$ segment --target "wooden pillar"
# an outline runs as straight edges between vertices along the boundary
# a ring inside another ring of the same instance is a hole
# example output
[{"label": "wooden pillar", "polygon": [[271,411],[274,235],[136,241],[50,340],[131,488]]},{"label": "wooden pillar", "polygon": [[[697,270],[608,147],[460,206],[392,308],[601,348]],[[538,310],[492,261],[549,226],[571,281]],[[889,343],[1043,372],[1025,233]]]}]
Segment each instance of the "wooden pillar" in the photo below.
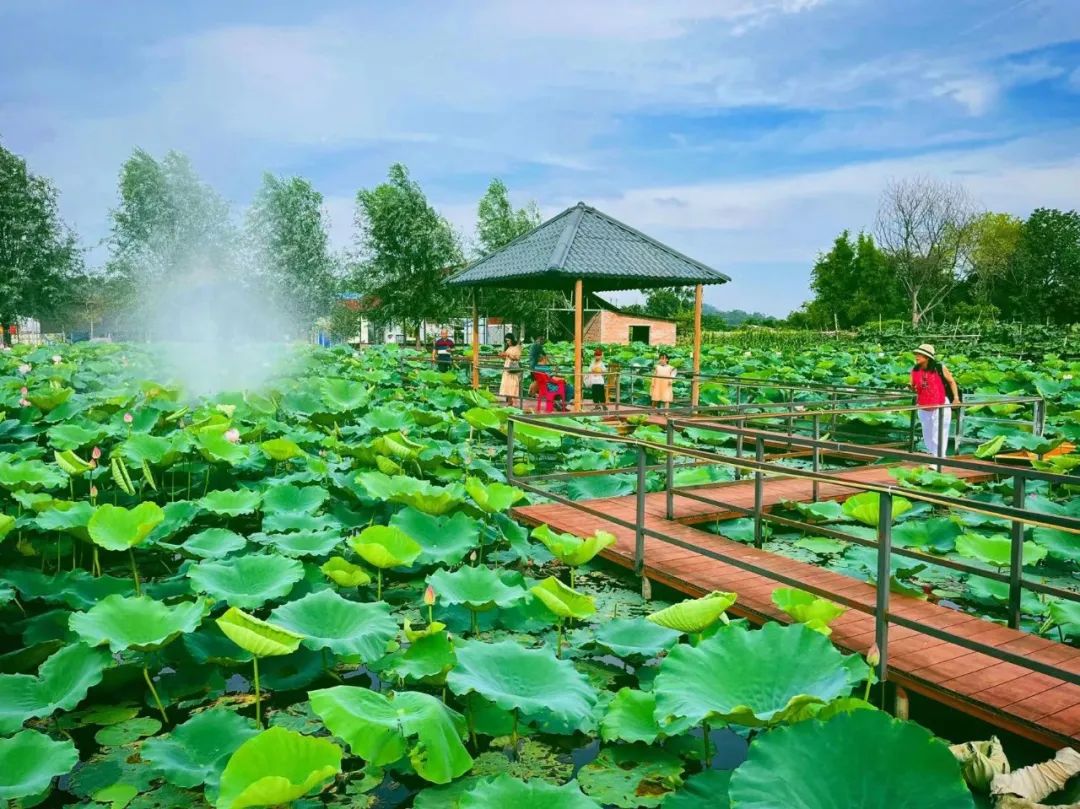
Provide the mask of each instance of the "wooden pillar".
[{"label": "wooden pillar", "polygon": [[479,369],[480,342],[479,329],[478,291],[474,287],[472,297],[472,388],[475,390],[479,389],[480,382]]},{"label": "wooden pillar", "polygon": [[583,344],[583,280],[579,278],[575,282],[574,299],[575,303],[574,324],[575,331],[574,384],[574,403],[573,408],[575,412],[581,411],[582,395],[582,366]]},{"label": "wooden pillar", "polygon": [[700,382],[699,378],[701,367],[702,319],[703,285],[699,284],[695,286],[694,317],[693,352],[693,377],[691,389],[691,406],[696,408],[699,402]]}]

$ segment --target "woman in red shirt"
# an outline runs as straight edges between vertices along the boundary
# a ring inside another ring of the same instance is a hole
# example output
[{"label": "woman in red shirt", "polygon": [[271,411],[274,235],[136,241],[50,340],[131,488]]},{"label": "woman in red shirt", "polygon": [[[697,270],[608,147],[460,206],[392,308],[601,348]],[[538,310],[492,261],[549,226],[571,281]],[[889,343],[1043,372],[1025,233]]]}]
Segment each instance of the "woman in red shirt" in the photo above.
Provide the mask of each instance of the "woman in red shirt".
[{"label": "woman in red shirt", "polygon": [[[916,393],[919,419],[921,423],[924,443],[928,454],[943,457],[947,455],[950,428],[952,417],[951,403],[959,402],[959,392],[954,378],[949,370],[936,360],[934,345],[924,344],[915,349],[915,364],[911,372],[911,386]],[[946,384],[950,392],[951,396],[946,394]],[[941,436],[941,446],[937,445]]]}]

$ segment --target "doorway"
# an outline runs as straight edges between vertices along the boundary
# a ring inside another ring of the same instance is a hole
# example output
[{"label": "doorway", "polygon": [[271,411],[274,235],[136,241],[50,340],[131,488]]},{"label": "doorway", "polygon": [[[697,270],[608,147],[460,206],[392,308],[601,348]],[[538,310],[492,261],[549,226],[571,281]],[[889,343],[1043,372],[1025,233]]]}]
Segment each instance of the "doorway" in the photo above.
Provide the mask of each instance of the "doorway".
[{"label": "doorway", "polygon": [[646,344],[650,344],[650,326],[644,325],[634,325],[630,327],[629,339],[632,344],[638,342]]}]

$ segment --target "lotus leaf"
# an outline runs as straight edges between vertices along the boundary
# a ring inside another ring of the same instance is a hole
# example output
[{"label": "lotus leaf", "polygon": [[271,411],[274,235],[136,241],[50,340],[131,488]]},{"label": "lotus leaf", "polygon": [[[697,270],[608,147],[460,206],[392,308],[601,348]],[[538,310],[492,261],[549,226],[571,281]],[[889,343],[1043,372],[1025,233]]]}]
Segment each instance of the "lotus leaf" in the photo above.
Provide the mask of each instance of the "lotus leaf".
[{"label": "lotus leaf", "polygon": [[[1032,533],[1032,538],[1035,543],[1046,549],[1050,557],[1060,562],[1076,564],[1080,564],[1080,536],[1064,531],[1041,527],[1036,527]],[[4,532],[0,526],[0,539]]]},{"label": "lotus leaf", "polygon": [[932,491],[956,494],[962,492],[968,488],[968,482],[954,475],[939,472],[924,466],[915,468],[897,467],[890,470],[890,474],[904,486]]},{"label": "lotus leaf", "polygon": [[982,459],[993,458],[1001,451],[1005,443],[1005,435],[999,435],[978,446],[974,453],[976,458]]},{"label": "lotus leaf", "polygon": [[[1010,537],[1005,535],[989,536],[971,533],[959,535],[956,540],[956,549],[959,554],[1000,568],[1008,567],[1010,565],[1012,541]],[[1024,541],[1022,551],[1022,561],[1024,566],[1035,565],[1047,556],[1047,549],[1032,541]]]},{"label": "lotus leaf", "polygon": [[127,550],[146,539],[152,530],[164,520],[164,513],[160,506],[151,502],[144,502],[131,509],[107,504],[98,507],[89,521],[87,527],[90,538],[96,543],[107,550],[118,551]]},{"label": "lotus leaf", "polygon": [[732,771],[722,770],[707,770],[689,777],[680,789],[666,797],[662,805],[664,809],[699,809],[706,806],[712,809],[731,809],[729,798],[729,788]]},{"label": "lotus leaf", "polygon": [[323,573],[340,587],[357,587],[366,585],[371,582],[371,576],[361,567],[349,562],[340,556],[332,556],[319,568]]},{"label": "lotus leaf", "polygon": [[26,719],[51,716],[56,710],[73,710],[84,697],[90,688],[100,682],[110,660],[106,652],[78,643],[60,649],[42,663],[36,676],[21,674],[0,674],[0,735],[15,732]]},{"label": "lotus leaf", "polygon": [[218,461],[233,465],[239,464],[246,460],[248,452],[245,446],[231,442],[223,436],[227,426],[223,423],[202,429],[194,433],[195,444],[204,458],[212,462]]},{"label": "lotus leaf", "polygon": [[772,594],[772,600],[778,607],[795,620],[826,636],[831,635],[830,623],[845,613],[848,609],[827,599],[818,597],[809,592],[793,588],[776,588]]},{"label": "lotus leaf", "polygon": [[652,692],[623,688],[618,691],[608,707],[600,726],[601,737],[605,741],[642,742],[651,744],[662,736],[674,736],[685,732],[694,726],[689,720],[678,720],[666,726],[659,725],[655,717],[656,709],[656,695]]},{"label": "lotus leaf", "polygon": [[[584,500],[623,496],[633,493],[636,482],[632,475],[605,475],[573,478],[566,483],[566,495],[573,500]],[[663,441],[663,435],[651,436],[640,430],[634,433],[637,438]]]},{"label": "lotus leaf", "polygon": [[73,609],[87,609],[109,595],[130,593],[132,580],[106,576],[95,577],[83,570],[68,571],[47,575],[33,569],[13,567],[0,572],[0,577],[15,587],[27,600],[40,599],[50,603],[63,604]]},{"label": "lotus leaf", "polygon": [[219,809],[245,809],[249,807],[272,806],[289,803],[305,795],[334,777],[341,771],[342,750],[328,739],[316,738],[274,726],[243,742],[228,760],[220,778],[220,793],[216,804]]},{"label": "lotus leaf", "polygon": [[807,503],[797,502],[785,503],[785,505],[793,507],[807,522],[816,523],[822,523],[840,520],[844,517],[844,511],[842,506],[839,502],[831,500],[820,502]]},{"label": "lotus leaf", "polygon": [[491,409],[475,407],[465,411],[461,417],[472,427],[476,429],[499,429],[505,421],[505,415]]},{"label": "lotus leaf", "polygon": [[1056,627],[1067,637],[1073,638],[1080,637],[1080,602],[1055,600],[1050,602],[1047,609],[1048,619],[1041,631],[1046,631],[1052,627]]},{"label": "lotus leaf", "polygon": [[49,490],[58,488],[66,484],[68,480],[67,476],[58,470],[40,461],[35,460],[21,461],[4,460],[0,465],[0,486],[16,492],[35,492],[41,489]]},{"label": "lotus leaf", "polygon": [[[880,503],[880,494],[876,492],[864,492],[850,497],[843,503],[843,510],[845,514],[863,524],[872,527],[878,527]],[[892,515],[893,521],[912,508],[912,503],[905,498],[894,495],[892,499]]]},{"label": "lotus leaf", "polygon": [[78,456],[71,450],[67,450],[62,452],[54,451],[54,459],[57,465],[71,477],[77,477],[82,475],[89,471],[93,468],[89,463]]},{"label": "lotus leaf", "polygon": [[33,730],[24,730],[9,738],[0,738],[0,761],[3,765],[0,769],[0,801],[13,801],[16,807],[20,799],[39,796],[48,789],[53,778],[67,774],[79,761],[78,751],[71,740],[55,741],[44,734]]},{"label": "lotus leaf", "polygon": [[358,381],[340,378],[323,380],[321,388],[322,399],[330,408],[332,412],[346,412],[358,409],[368,404],[373,390],[368,386]]},{"label": "lotus leaf", "polygon": [[730,784],[731,804],[742,809],[774,809],[779,806],[803,809],[831,809],[842,805],[870,809],[974,809],[974,801],[961,776],[960,766],[945,744],[914,723],[895,720],[880,711],[857,711],[835,717],[826,722],[805,722],[771,731],[751,745],[748,760],[733,773]]},{"label": "lotus leaf", "polygon": [[482,565],[474,567],[464,566],[453,572],[441,569],[429,576],[428,583],[434,590],[441,602],[448,604],[465,604],[475,610],[487,610],[497,607],[505,607],[526,596],[523,588],[507,585],[494,570]]},{"label": "lotus leaf", "polygon": [[794,546],[804,549],[816,554],[825,555],[831,555],[840,554],[844,552],[848,546],[847,543],[834,539],[826,537],[805,537],[795,541]]},{"label": "lotus leaf", "polygon": [[16,519],[8,515],[0,514],[0,541],[15,527]]},{"label": "lotus leaf", "polygon": [[65,422],[49,428],[47,434],[51,444],[61,450],[76,450],[98,443],[105,434],[104,430],[97,425],[90,423]]},{"label": "lotus leaf", "polygon": [[554,577],[548,577],[538,584],[530,588],[530,592],[537,598],[554,614],[562,619],[570,618],[581,619],[588,617],[596,611],[595,600],[591,596],[580,593],[567,586]]},{"label": "lotus leaf", "polygon": [[303,635],[254,617],[234,607],[230,607],[216,622],[221,631],[238,646],[257,657],[265,657],[286,655],[296,651],[303,639]]},{"label": "lotus leaf", "polygon": [[259,506],[261,499],[260,493],[252,490],[241,489],[239,490],[223,490],[210,492],[199,501],[199,505],[205,510],[218,515],[232,517],[254,513]]},{"label": "lotus leaf", "polygon": [[215,708],[193,716],[175,729],[166,737],[152,738],[143,743],[140,753],[165,779],[176,786],[189,788],[205,785],[216,787],[227,760],[244,741],[256,735],[257,731],[251,721],[223,708]]},{"label": "lotus leaf", "polygon": [[483,524],[460,511],[448,516],[432,516],[407,506],[393,515],[389,524],[401,530],[421,546],[422,551],[415,561],[420,565],[444,564],[449,565],[459,564],[477,546]]},{"label": "lotus leaf", "polygon": [[259,446],[262,452],[270,459],[279,462],[284,462],[300,456],[304,454],[303,450],[293,441],[287,438],[281,437],[262,442]]},{"label": "lotus leaf", "polygon": [[516,502],[522,499],[525,495],[524,491],[516,487],[496,482],[486,484],[479,479],[470,477],[466,479],[465,484],[466,491],[480,509],[487,513],[505,512]]},{"label": "lotus leaf", "polygon": [[410,645],[393,665],[398,676],[408,679],[436,682],[445,682],[445,675],[456,662],[456,656],[451,642],[446,632],[440,631],[410,639]]},{"label": "lotus leaf", "polygon": [[419,692],[399,692],[387,695],[359,687],[339,686],[308,693],[312,708],[333,734],[346,742],[351,750],[372,765],[379,766],[391,764],[408,755],[411,764],[419,776],[433,783],[445,784],[469,770],[474,762],[461,742],[467,731],[464,717],[448,708],[438,698]]},{"label": "lotus leaf", "polygon": [[532,536],[537,539],[562,562],[573,567],[582,565],[592,560],[601,550],[614,544],[617,538],[608,532],[598,531],[585,540],[572,534],[553,532],[548,525],[542,525],[533,530]]},{"label": "lotus leaf", "polygon": [[596,694],[583,675],[579,673],[569,661],[557,659],[548,649],[527,649],[512,640],[489,643],[471,640],[462,642],[457,649],[457,663],[447,676],[447,683],[453,692],[460,695],[475,692],[505,710],[518,710],[525,716],[546,712],[558,720],[576,726],[587,721],[597,700]]},{"label": "lotus leaf", "polygon": [[108,644],[112,652],[120,652],[130,648],[142,651],[160,648],[183,633],[193,632],[207,612],[207,604],[202,598],[169,606],[148,596],[130,596],[110,595],[85,612],[73,613],[70,617],[70,626],[84,641],[92,646]]},{"label": "lotus leaf", "polygon": [[257,608],[266,603],[286,596],[303,576],[303,565],[298,561],[274,555],[246,555],[234,559],[199,563],[189,568],[186,574],[195,590],[207,593],[231,606],[247,609]]},{"label": "lotus leaf", "polygon": [[934,518],[925,520],[909,521],[895,526],[892,531],[892,542],[899,547],[925,549],[939,554],[950,553],[955,547],[956,539],[963,530],[954,520],[947,518]]},{"label": "lotus leaf", "polygon": [[759,630],[750,631],[732,627],[723,630],[694,647],[683,645],[675,647],[661,664],[654,686],[657,697],[657,719],[662,722],[683,717],[697,723],[716,717],[738,724],[755,727],[778,724],[785,721],[808,703],[829,701],[849,694],[854,686],[868,677],[869,669],[858,655],[845,657],[822,635],[800,624],[786,626],[769,622]]},{"label": "lotus leaf", "polygon": [[683,601],[646,616],[647,620],[660,626],[688,634],[699,634],[710,627],[724,616],[725,611],[735,603],[738,594],[715,591],[697,599]]},{"label": "lotus leaf", "polygon": [[178,549],[189,555],[205,559],[217,559],[244,549],[247,543],[243,536],[227,529],[221,528],[209,528],[195,534],[188,538]]},{"label": "lotus leaf", "polygon": [[[1009,599],[1009,584],[984,577],[971,574],[965,581],[965,597],[975,603],[999,606],[1006,604]],[[1023,614],[1037,616],[1045,615],[1047,611],[1047,604],[1042,601],[1038,594],[1025,588],[1021,593],[1021,610]]]},{"label": "lotus leaf", "polygon": [[270,534],[260,533],[250,536],[252,540],[274,549],[279,553],[290,558],[298,558],[306,556],[319,557],[324,557],[340,545],[342,541],[341,533],[337,530],[313,531],[304,530]]},{"label": "lotus leaf", "polygon": [[465,493],[460,486],[439,487],[426,482],[402,475],[391,477],[380,472],[366,472],[357,476],[357,482],[374,500],[394,502],[410,506],[425,513],[438,516],[447,513],[463,502]]},{"label": "lotus leaf", "polygon": [[596,629],[595,642],[622,658],[633,657],[652,658],[669,649],[677,643],[681,634],[679,631],[667,628],[643,618],[628,618],[605,621]]},{"label": "lotus leaf", "polygon": [[519,809],[599,809],[599,804],[584,795],[576,782],[572,781],[561,786],[557,786],[541,779],[523,781],[504,774],[479,781],[462,794],[455,805],[460,809],[505,809],[510,806]]},{"label": "lotus leaf", "polygon": [[358,555],[379,570],[410,565],[418,558],[422,550],[421,546],[398,528],[375,525],[365,529],[357,536],[350,539],[349,544]]},{"label": "lotus leaf", "polygon": [[94,741],[103,747],[119,747],[131,744],[143,738],[157,733],[162,728],[162,723],[154,718],[137,716],[104,727],[94,735]]},{"label": "lotus leaf", "polygon": [[315,514],[329,496],[329,492],[324,488],[313,486],[302,487],[287,484],[272,487],[263,494],[262,506],[265,513]]},{"label": "lotus leaf", "polygon": [[360,603],[347,600],[332,590],[321,590],[276,608],[271,614],[271,621],[304,637],[303,645],[314,650],[328,648],[336,654],[359,656],[363,662],[376,661],[385,654],[387,645],[397,634],[397,625],[390,613],[390,606],[383,602]]},{"label": "lotus leaf", "polygon": [[683,762],[675,755],[657,748],[620,746],[602,749],[596,759],[583,767],[578,774],[579,783],[586,794],[603,804],[627,808],[660,806],[666,797],[682,785]]}]

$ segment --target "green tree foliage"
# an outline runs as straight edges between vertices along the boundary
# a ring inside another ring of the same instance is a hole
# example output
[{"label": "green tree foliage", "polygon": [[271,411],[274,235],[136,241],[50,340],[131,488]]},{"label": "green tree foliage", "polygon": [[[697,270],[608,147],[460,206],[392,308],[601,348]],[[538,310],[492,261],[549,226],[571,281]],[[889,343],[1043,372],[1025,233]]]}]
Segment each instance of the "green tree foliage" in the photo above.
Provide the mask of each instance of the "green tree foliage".
[{"label": "green tree foliage", "polygon": [[377,301],[379,315],[387,321],[399,321],[417,324],[424,320],[437,322],[445,319],[455,311],[457,301],[452,289],[445,284],[447,275],[462,264],[463,256],[456,235],[449,223],[431,207],[419,185],[411,179],[405,166],[395,163],[389,170],[388,180],[372,189],[361,189],[357,195],[357,245],[360,262],[356,269],[355,281],[360,290]]},{"label": "green tree foliage", "polygon": [[811,272],[811,287],[815,296],[805,309],[809,325],[819,328],[830,328],[837,324],[842,328],[849,328],[883,317],[890,318],[902,313],[904,309],[904,294],[893,273],[887,256],[878,248],[870,235],[861,232],[853,241],[849,232],[845,231],[838,236],[829,252],[820,255]]},{"label": "green tree foliage", "polygon": [[[80,271],[82,258],[74,236],[59,216],[55,189],[49,181],[30,172],[24,160],[0,146],[0,326],[12,324],[20,317],[38,317],[55,312],[64,302],[69,293],[72,280]],[[9,339],[5,328],[4,339]]]},{"label": "green tree foliage", "polygon": [[301,323],[310,324],[329,310],[335,294],[335,262],[330,252],[329,241],[322,214],[323,196],[306,180],[298,177],[279,178],[267,173],[247,215],[247,233],[254,273],[266,283],[281,309],[288,311]]},{"label": "green tree foliage", "polygon": [[671,287],[650,289],[646,293],[645,314],[657,317],[676,319],[693,309],[694,294],[692,289],[684,287]]},{"label": "green tree foliage", "polygon": [[1023,220],[1005,213],[986,212],[976,218],[972,225],[972,244],[969,261],[971,266],[968,275],[970,294],[973,303],[984,304],[992,301],[996,286],[1007,280],[1024,226]]},{"label": "green tree foliage", "polygon": [[994,302],[1004,317],[1038,321],[1048,320],[1059,323],[1080,323],[1080,212],[1041,208],[1035,210],[1023,224],[1017,246],[1004,281],[995,287]]}]

